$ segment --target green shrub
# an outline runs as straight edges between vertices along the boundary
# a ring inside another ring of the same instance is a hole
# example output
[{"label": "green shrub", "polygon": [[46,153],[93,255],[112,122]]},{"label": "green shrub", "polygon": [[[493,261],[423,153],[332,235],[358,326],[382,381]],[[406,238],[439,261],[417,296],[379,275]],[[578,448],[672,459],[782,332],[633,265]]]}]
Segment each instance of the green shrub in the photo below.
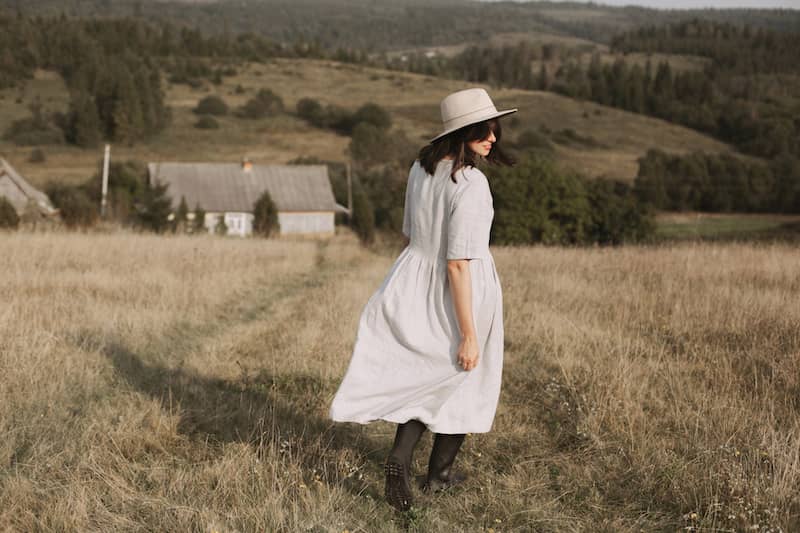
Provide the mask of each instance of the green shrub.
[{"label": "green shrub", "polygon": [[265,237],[269,237],[274,232],[279,230],[278,210],[268,192],[266,190],[256,202],[254,206],[254,211],[253,230],[255,234]]},{"label": "green shrub", "polygon": [[296,105],[296,111],[298,116],[313,125],[319,127],[325,127],[327,122],[326,112],[322,106],[317,100],[310,98],[301,98]]},{"label": "green shrub", "polygon": [[590,207],[591,223],[588,232],[588,241],[603,244],[620,244],[647,241],[655,234],[655,222],[651,212],[647,205],[638,201],[631,186],[623,182],[602,178],[586,182]]},{"label": "green shrub", "polygon": [[391,115],[379,105],[372,103],[363,104],[357,111],[353,112],[339,106],[331,104],[325,107],[317,100],[310,98],[302,98],[297,102],[296,111],[298,116],[316,127],[325,128],[330,128],[344,135],[352,135],[359,124],[367,124],[380,131],[387,131],[392,125]]},{"label": "green shrub", "polygon": [[639,171],[634,183],[634,187],[639,200],[660,209],[671,210],[692,210],[714,212],[789,212],[800,213],[800,160],[786,153],[768,165],[760,161],[743,159],[730,154],[709,154],[698,152],[682,155],[672,155],[652,148],[639,161]]},{"label": "green shrub", "polygon": [[590,148],[599,148],[604,146],[590,135],[582,135],[571,128],[565,128],[553,134],[552,138],[556,143],[566,145],[573,145]]},{"label": "green shrub", "polygon": [[35,148],[29,156],[28,161],[32,163],[42,163],[46,161],[46,156],[44,152],[41,148]]},{"label": "green shrub", "polygon": [[[106,219],[112,219],[124,224],[136,224],[136,203],[144,193],[147,187],[147,169],[143,163],[135,160],[117,161],[112,160],[109,167]],[[97,162],[97,170],[90,180],[82,186],[92,198],[100,198],[102,193],[102,159]]]},{"label": "green shrub", "polygon": [[349,145],[349,152],[354,161],[361,163],[367,166],[389,160],[395,148],[387,132],[367,123],[360,123],[354,128],[351,141]]},{"label": "green shrub", "polygon": [[59,209],[60,218],[66,226],[71,228],[84,227],[89,227],[95,224],[99,217],[99,201],[93,201],[83,188],[52,183],[46,187],[46,192],[54,206]]},{"label": "green shrub", "polygon": [[408,168],[414,160],[417,152],[417,147],[408,138],[402,130],[396,130],[389,131],[381,129],[369,123],[361,122],[354,127],[352,134],[352,138],[348,148],[350,154],[357,166],[363,169],[375,166],[395,166],[398,172],[407,175]]},{"label": "green shrub", "polygon": [[258,93],[243,106],[237,113],[238,117],[249,119],[260,119],[269,116],[273,116],[283,111],[284,107],[282,99],[270,89],[261,89]]},{"label": "green shrub", "polygon": [[545,134],[539,132],[533,129],[527,129],[520,133],[516,140],[515,146],[519,149],[524,151],[533,150],[549,153],[554,152],[554,145]]},{"label": "green shrub", "polygon": [[211,116],[205,115],[200,117],[194,125],[195,128],[202,129],[218,129],[220,126],[217,120]]},{"label": "green shrub", "polygon": [[331,104],[326,107],[325,114],[325,126],[345,135],[351,135],[356,124],[353,119],[353,113],[341,107]]},{"label": "green shrub", "polygon": [[20,146],[34,146],[63,143],[64,139],[63,131],[52,124],[44,115],[42,106],[38,102],[28,106],[32,116],[13,121],[4,134],[5,139],[11,141]]},{"label": "green shrub", "polygon": [[381,130],[388,130],[392,125],[392,120],[390,114],[382,107],[374,103],[368,103],[361,106],[353,115],[353,124],[367,123],[372,125]]},{"label": "green shrub", "polygon": [[4,197],[0,195],[0,228],[15,229],[18,227],[20,220],[16,211],[12,204]]},{"label": "green shrub", "polygon": [[207,115],[222,116],[226,115],[229,111],[228,105],[225,102],[221,97],[214,95],[210,95],[200,100],[197,105],[193,110],[194,113],[201,115]]},{"label": "green shrub", "polygon": [[493,169],[491,183],[494,199],[495,218],[492,230],[492,242],[502,244],[527,244],[540,242],[550,244],[580,244],[595,243],[612,244],[645,240],[653,233],[653,221],[650,212],[638,202],[631,189],[623,184],[600,180],[590,182],[577,175],[559,170],[552,161],[529,151],[516,167]]}]

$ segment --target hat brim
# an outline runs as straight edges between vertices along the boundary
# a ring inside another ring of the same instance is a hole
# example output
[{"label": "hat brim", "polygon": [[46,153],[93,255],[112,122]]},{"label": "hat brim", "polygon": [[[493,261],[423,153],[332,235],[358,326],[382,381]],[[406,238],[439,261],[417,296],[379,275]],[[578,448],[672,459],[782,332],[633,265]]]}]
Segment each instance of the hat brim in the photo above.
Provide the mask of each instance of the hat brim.
[{"label": "hat brim", "polygon": [[471,125],[507,115],[517,112],[517,108],[499,111],[476,119],[449,129],[430,139],[429,143],[432,143],[441,138],[460,129]]}]

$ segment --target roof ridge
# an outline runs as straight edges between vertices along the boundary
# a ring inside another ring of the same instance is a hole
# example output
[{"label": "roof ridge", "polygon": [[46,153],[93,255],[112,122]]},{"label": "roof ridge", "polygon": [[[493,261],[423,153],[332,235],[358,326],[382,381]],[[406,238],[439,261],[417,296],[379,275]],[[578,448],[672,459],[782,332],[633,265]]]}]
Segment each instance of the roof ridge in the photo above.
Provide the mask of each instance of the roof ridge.
[{"label": "roof ridge", "polygon": [[11,181],[29,201],[32,200],[41,208],[50,213],[55,212],[55,208],[52,205],[48,196],[28,182],[5,158],[0,157],[0,168],[2,171],[0,175],[7,175]]}]

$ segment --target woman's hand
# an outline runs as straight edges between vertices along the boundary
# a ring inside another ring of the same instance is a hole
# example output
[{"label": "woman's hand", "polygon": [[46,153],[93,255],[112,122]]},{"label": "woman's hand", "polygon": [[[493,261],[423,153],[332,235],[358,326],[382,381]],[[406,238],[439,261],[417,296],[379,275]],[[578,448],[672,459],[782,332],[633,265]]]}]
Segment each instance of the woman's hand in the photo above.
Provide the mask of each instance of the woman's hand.
[{"label": "woman's hand", "polygon": [[462,338],[457,354],[457,360],[464,370],[468,371],[474,369],[477,365],[479,357],[479,353],[477,339],[473,336],[467,336]]}]

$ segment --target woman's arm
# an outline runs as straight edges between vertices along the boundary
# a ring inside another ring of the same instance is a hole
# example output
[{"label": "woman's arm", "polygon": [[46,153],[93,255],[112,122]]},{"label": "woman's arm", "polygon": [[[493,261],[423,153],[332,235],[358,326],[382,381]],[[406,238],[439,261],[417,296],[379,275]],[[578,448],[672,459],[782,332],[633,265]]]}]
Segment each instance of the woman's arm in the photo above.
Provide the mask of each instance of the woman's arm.
[{"label": "woman's arm", "polygon": [[465,370],[472,370],[477,364],[479,355],[478,344],[473,320],[471,282],[469,260],[465,259],[458,259],[454,260],[448,260],[447,265],[448,277],[454,306],[461,336],[461,340],[457,354],[458,362]]}]

